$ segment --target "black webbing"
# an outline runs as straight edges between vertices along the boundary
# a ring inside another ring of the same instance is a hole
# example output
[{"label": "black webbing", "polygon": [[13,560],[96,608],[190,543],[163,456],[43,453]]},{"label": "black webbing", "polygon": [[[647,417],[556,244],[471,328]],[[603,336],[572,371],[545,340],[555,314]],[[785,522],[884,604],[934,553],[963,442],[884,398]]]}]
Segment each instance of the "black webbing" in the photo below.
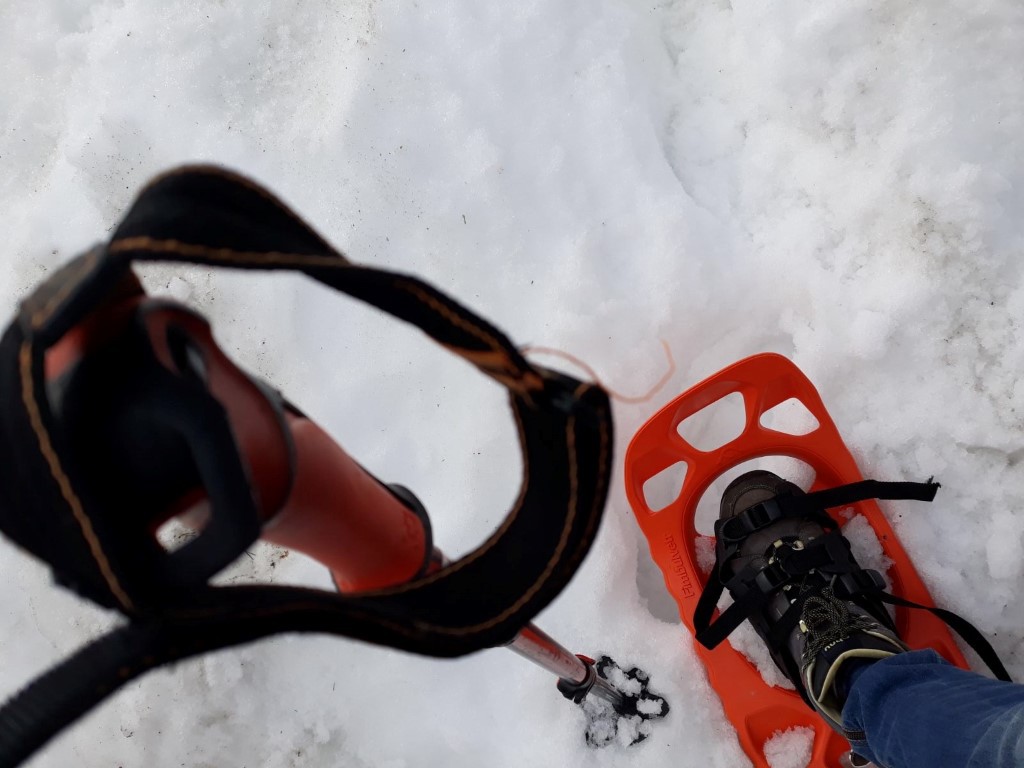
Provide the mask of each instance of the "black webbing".
[{"label": "black webbing", "polygon": [[828,509],[870,499],[889,500],[914,500],[928,502],[933,501],[940,485],[930,480],[924,483],[914,482],[891,482],[872,480],[864,480],[806,494],[803,496],[793,497],[793,504],[810,509]]},{"label": "black webbing", "polygon": [[[725,618],[725,624],[721,615],[714,626],[711,621],[718,602],[724,591],[724,585],[720,578],[717,562],[708,577],[694,610],[693,619],[696,632],[696,639],[709,650],[716,647],[750,615],[756,606],[752,605],[749,611],[736,622],[733,617],[740,614],[742,609]],[[720,624],[722,629],[717,629]]]},{"label": "black webbing", "polygon": [[955,613],[941,608],[923,605],[897,597],[887,592],[877,592],[872,594],[881,601],[892,605],[925,610],[939,618],[958,634],[978,655],[998,680],[1013,682],[1010,676],[995,650],[981,632],[967,620]]}]

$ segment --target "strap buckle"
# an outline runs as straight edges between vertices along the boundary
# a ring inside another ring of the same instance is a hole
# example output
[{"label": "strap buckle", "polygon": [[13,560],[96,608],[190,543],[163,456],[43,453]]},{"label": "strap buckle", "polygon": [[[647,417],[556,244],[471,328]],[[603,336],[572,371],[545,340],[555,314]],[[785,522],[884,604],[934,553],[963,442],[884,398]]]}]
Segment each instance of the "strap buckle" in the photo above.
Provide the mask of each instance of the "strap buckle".
[{"label": "strap buckle", "polygon": [[784,566],[782,562],[776,561],[771,563],[759,572],[754,579],[754,584],[761,593],[765,595],[773,593],[790,581],[792,576]]},{"label": "strap buckle", "polygon": [[832,585],[834,594],[841,599],[848,599],[866,593],[884,591],[886,587],[883,577],[878,571],[871,569],[860,569],[858,570],[836,575],[833,580]]},{"label": "strap buckle", "polygon": [[738,514],[723,521],[716,537],[732,542],[741,541],[751,534],[768,526],[785,516],[784,512],[777,499],[773,498],[758,503]]}]

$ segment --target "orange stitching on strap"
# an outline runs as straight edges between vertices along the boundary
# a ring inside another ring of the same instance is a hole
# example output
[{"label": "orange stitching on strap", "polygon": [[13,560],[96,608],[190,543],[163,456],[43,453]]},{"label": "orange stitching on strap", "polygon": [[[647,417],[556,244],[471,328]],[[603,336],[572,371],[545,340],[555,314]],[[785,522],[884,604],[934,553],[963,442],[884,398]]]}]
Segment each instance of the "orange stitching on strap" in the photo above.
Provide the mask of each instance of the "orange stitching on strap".
[{"label": "orange stitching on strap", "polygon": [[108,252],[115,253],[138,250],[159,253],[169,253],[189,257],[201,257],[228,262],[251,262],[255,264],[305,265],[330,267],[351,266],[351,262],[334,250],[331,256],[320,256],[272,251],[239,251],[228,248],[212,248],[207,246],[185,243],[175,240],[159,240],[145,236],[139,236],[113,241],[108,248]]},{"label": "orange stitching on strap", "polygon": [[54,450],[42,420],[32,385],[32,361],[31,344],[27,341],[22,344],[19,354],[23,400],[33,429],[37,435],[41,452],[49,465],[50,470],[73,514],[109,588],[116,598],[126,610],[132,610],[133,603],[121,586],[108,561],[93,528],[92,524],[61,467],[59,458]]},{"label": "orange stitching on strap", "polygon": [[[175,240],[158,240],[144,236],[116,240],[109,245],[108,252],[115,253],[139,250],[155,253],[167,253],[190,257],[204,257],[214,261],[233,262],[248,262],[253,264],[332,267],[355,266],[337,251],[331,256],[319,256],[280,252],[246,252],[225,248],[216,249],[205,246],[185,243]],[[513,387],[496,373],[490,374],[511,388],[522,393],[543,389],[543,379],[533,371],[520,369],[512,360],[508,353],[495,337],[462,317],[415,285],[400,279],[393,284],[397,288],[404,291],[442,316],[452,325],[463,330],[491,347],[493,354],[500,357],[503,364],[498,368],[510,372],[517,384]],[[457,354],[472,360],[466,350],[445,344]],[[494,361],[490,361],[485,370],[494,371]]]},{"label": "orange stitching on strap", "polygon": [[505,350],[472,350],[448,344],[443,345],[448,349],[458,355],[467,359],[479,368],[490,371],[495,371],[507,374],[511,367],[509,357]]},{"label": "orange stitching on strap", "polygon": [[[515,364],[502,344],[491,334],[461,317],[445,305],[416,285],[402,281],[395,284],[443,316],[452,324],[460,328],[491,347],[494,353],[501,356],[505,365],[500,367],[509,372],[529,390],[537,390],[543,388],[543,382],[540,376],[530,370],[524,371]],[[465,356],[465,351],[458,348],[452,347],[453,351]]]},{"label": "orange stitching on strap", "polygon": [[[510,374],[500,373],[484,369],[484,373],[497,381],[507,388],[526,398],[530,398],[530,404],[533,405],[533,401],[530,397],[531,392],[540,389],[540,387],[530,387],[526,380],[527,377],[516,377]],[[538,376],[537,381],[543,381]],[[531,378],[534,374],[528,374]]]},{"label": "orange stitching on strap", "polygon": [[[607,487],[608,479],[607,473],[609,450],[609,437],[605,422],[601,422],[600,430],[599,475],[596,488]],[[584,536],[584,540],[592,540],[596,534],[595,527],[597,523],[597,507],[603,504],[600,494],[595,494],[591,515]],[[572,563],[575,568],[582,560],[584,553],[582,548],[575,553]],[[582,392],[577,390],[581,397]]]},{"label": "orange stitching on strap", "polygon": [[[507,355],[502,347],[493,336],[481,328],[467,321],[435,298],[424,291],[417,285],[401,280],[397,285],[423,303],[430,307],[443,316],[453,325],[460,328],[489,346],[496,352]],[[506,369],[516,370],[509,359]]]}]

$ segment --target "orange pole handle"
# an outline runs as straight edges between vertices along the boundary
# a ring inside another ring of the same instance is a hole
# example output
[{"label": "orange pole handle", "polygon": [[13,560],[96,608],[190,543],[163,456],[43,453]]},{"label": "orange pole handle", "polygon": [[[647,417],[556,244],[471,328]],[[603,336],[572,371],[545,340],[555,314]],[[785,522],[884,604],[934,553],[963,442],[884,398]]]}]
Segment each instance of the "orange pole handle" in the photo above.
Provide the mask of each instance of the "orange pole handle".
[{"label": "orange pole handle", "polygon": [[292,490],[283,508],[263,527],[263,539],[308,555],[328,567],[339,591],[348,592],[376,589],[407,582],[422,571],[427,554],[428,538],[422,519],[355,461],[318,425],[306,418],[289,413],[287,419],[295,449],[295,475]]}]

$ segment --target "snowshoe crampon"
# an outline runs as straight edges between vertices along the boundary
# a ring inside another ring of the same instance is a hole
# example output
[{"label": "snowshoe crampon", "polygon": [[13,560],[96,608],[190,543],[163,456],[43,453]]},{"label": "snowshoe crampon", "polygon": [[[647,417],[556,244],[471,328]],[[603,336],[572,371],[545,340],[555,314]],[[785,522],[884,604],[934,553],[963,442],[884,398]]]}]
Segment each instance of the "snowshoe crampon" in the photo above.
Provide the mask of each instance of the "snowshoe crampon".
[{"label": "snowshoe crampon", "polygon": [[[810,490],[822,490],[864,479],[813,385],[792,362],[777,354],[761,354],[742,360],[691,388],[660,410],[635,435],[625,455],[626,492],[635,515],[687,628],[695,635],[694,612],[707,576],[698,563],[698,549],[712,542],[697,531],[695,516],[700,498],[718,477],[744,462],[768,456],[788,456],[809,464],[816,474]],[[748,757],[759,768],[768,768],[763,746],[776,734],[795,727],[814,729],[811,763],[812,768],[838,768],[851,747],[804,703],[798,693],[766,684],[755,665],[727,642],[710,651],[695,642],[694,646]],[[885,555],[892,563],[887,573],[894,595],[931,607],[935,604],[876,502],[869,500],[849,505],[871,525]],[[738,436],[713,450],[700,450],[680,435],[679,424],[735,392],[742,397],[745,421]],[[968,667],[945,624],[930,612],[896,608],[895,622],[900,635],[911,648],[932,647],[957,666]],[[790,434],[763,426],[763,415],[794,398],[817,420],[817,426],[805,434]],[[670,504],[657,511],[645,500],[644,483],[680,463],[687,465],[680,492]]]}]

